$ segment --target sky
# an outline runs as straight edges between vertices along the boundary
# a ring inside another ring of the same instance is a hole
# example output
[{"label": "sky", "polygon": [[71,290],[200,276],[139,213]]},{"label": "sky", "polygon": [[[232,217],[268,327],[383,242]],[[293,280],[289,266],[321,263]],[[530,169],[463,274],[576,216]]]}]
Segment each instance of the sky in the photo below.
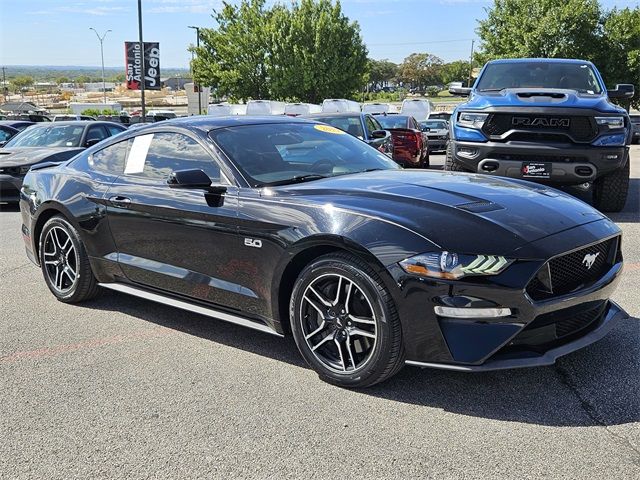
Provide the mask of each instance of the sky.
[{"label": "sky", "polygon": [[[23,65],[100,66],[100,46],[92,27],[101,34],[110,29],[104,41],[104,60],[107,67],[124,66],[124,42],[138,40],[137,0],[0,0],[0,65]],[[413,52],[426,52],[434,54],[446,61],[469,58],[472,39],[476,39],[477,19],[486,18],[486,10],[493,2],[489,0],[342,0],[343,11],[349,18],[358,22],[370,57],[398,62]],[[214,25],[211,15],[213,8],[219,8],[222,0],[142,0],[144,40],[160,42],[161,66],[187,68],[190,57],[186,47],[195,42],[195,31],[187,27],[191,25],[209,27]],[[640,0],[600,0],[604,8],[640,6]]]}]

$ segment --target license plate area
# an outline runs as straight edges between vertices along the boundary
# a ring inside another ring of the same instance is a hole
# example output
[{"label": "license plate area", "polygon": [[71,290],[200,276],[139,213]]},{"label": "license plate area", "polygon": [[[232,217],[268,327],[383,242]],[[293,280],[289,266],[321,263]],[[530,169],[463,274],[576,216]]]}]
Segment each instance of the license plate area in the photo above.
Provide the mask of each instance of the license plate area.
[{"label": "license plate area", "polygon": [[523,178],[550,178],[552,171],[552,162],[523,162],[521,170]]}]

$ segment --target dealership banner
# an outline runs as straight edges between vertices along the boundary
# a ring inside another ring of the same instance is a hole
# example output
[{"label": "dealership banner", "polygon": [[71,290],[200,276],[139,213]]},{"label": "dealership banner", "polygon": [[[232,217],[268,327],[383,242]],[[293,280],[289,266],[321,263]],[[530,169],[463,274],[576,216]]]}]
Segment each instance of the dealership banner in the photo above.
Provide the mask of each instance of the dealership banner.
[{"label": "dealership banner", "polygon": [[134,90],[139,90],[142,79],[144,79],[145,90],[160,90],[160,67],[159,42],[144,42],[144,70],[142,67],[142,54],[140,46],[140,42],[125,42],[126,68],[126,79],[127,89]]}]

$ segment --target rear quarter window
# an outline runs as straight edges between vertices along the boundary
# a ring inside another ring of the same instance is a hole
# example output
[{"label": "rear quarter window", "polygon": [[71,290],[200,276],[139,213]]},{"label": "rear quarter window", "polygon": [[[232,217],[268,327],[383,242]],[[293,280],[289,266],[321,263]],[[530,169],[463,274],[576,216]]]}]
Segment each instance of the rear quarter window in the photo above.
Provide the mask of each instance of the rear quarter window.
[{"label": "rear quarter window", "polygon": [[129,139],[109,146],[90,155],[87,159],[87,164],[90,169],[114,175],[121,175],[124,171],[127,157],[132,141],[133,140]]}]

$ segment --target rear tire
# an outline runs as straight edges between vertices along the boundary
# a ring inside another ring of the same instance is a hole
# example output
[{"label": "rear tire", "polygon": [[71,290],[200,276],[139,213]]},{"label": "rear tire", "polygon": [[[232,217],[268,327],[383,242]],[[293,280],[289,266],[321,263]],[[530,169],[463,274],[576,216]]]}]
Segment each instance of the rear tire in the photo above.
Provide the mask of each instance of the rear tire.
[{"label": "rear tire", "polygon": [[94,298],[100,291],[97,281],[93,274],[85,248],[76,229],[64,217],[56,215],[49,219],[45,224],[39,237],[39,256],[42,272],[46,283],[50,290],[58,300],[67,303],[76,303]]},{"label": "rear tire", "polygon": [[595,180],[593,190],[593,202],[595,207],[599,210],[605,212],[620,212],[625,206],[628,194],[630,173],[630,158],[627,154],[627,160],[624,167],[601,177]]},{"label": "rear tire", "polygon": [[315,260],[302,271],[295,283],[290,303],[290,316],[293,335],[298,348],[305,361],[316,371],[321,379],[329,383],[343,387],[358,388],[367,387],[383,381],[397,373],[404,365],[404,348],[400,321],[391,295],[375,271],[365,261],[346,253],[336,253],[323,256]]},{"label": "rear tire", "polygon": [[450,141],[447,145],[445,156],[446,155],[445,159],[444,168],[445,171],[451,171],[472,173],[472,172],[454,159],[453,154],[453,147]]}]

